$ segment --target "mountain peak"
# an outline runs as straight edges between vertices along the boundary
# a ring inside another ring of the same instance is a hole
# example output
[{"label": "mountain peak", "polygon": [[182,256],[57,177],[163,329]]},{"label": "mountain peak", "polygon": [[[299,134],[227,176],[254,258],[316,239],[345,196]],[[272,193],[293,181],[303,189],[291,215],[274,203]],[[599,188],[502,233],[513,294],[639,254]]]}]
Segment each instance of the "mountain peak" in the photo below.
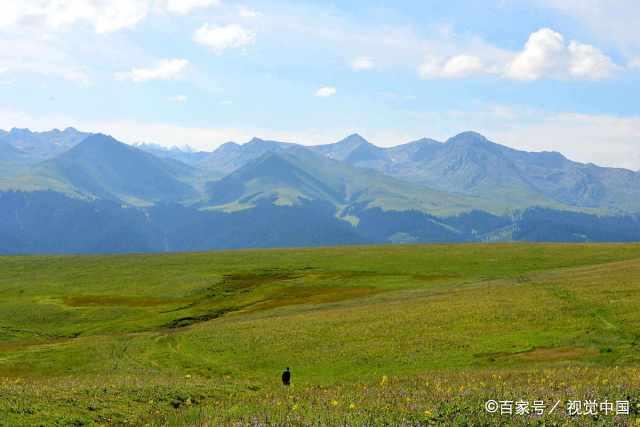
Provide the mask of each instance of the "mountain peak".
[{"label": "mountain peak", "polygon": [[100,198],[126,201],[131,200],[146,203],[158,200],[178,200],[193,193],[193,189],[178,178],[188,167],[183,168],[133,146],[120,142],[108,135],[99,133],[90,135],[74,147],[46,163],[64,183],[78,192]]},{"label": "mountain peak", "polygon": [[488,142],[487,138],[477,132],[471,131],[466,131],[456,135],[448,140],[447,139],[447,143],[483,143]]},{"label": "mountain peak", "polygon": [[107,157],[118,156],[131,151],[146,153],[139,149],[121,142],[110,136],[100,133],[89,135],[72,148],[67,151],[62,153],[58,158],[77,159],[77,158],[94,159],[106,159]]},{"label": "mountain peak", "polygon": [[30,129],[26,128],[17,128],[15,127],[11,129],[9,133],[13,135],[29,135],[33,133]]},{"label": "mountain peak", "polygon": [[341,145],[350,145],[352,146],[364,144],[370,144],[367,140],[357,133],[354,133],[337,142],[336,145],[340,144]]},{"label": "mountain peak", "polygon": [[431,138],[423,137],[422,138],[412,141],[406,144],[425,144],[425,143],[429,144],[434,143],[439,143],[439,142]]},{"label": "mountain peak", "polygon": [[256,137],[253,137],[250,141],[243,145],[245,146],[252,147],[260,147],[277,148],[290,145],[292,144],[273,140],[269,140]]},{"label": "mountain peak", "polygon": [[78,146],[83,145],[93,144],[110,145],[125,145],[114,138],[112,136],[100,133],[95,133],[97,134],[92,134],[87,137],[78,144]]},{"label": "mountain peak", "polygon": [[219,152],[219,153],[235,151],[242,147],[238,144],[234,142],[227,142],[222,144],[213,152]]}]

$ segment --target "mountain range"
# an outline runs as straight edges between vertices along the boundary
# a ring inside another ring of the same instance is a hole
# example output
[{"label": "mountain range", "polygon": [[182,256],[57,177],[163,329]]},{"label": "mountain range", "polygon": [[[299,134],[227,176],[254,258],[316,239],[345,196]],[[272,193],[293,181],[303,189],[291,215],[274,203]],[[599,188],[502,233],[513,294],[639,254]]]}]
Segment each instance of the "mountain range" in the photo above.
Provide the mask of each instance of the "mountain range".
[{"label": "mountain range", "polygon": [[[48,252],[94,252],[200,250],[235,247],[322,245],[326,244],[535,240],[572,241],[616,241],[640,239],[640,172],[573,162],[557,152],[525,152],[497,144],[474,132],[464,132],[443,142],[426,138],[389,148],[375,146],[356,133],[333,144],[310,146],[254,138],[245,144],[227,143],[212,152],[165,148],[152,144],[126,145],[107,135],[85,133],[71,128],[36,133],[23,128],[0,132],[0,244],[1,253]],[[66,234],[57,240],[57,233]]]}]

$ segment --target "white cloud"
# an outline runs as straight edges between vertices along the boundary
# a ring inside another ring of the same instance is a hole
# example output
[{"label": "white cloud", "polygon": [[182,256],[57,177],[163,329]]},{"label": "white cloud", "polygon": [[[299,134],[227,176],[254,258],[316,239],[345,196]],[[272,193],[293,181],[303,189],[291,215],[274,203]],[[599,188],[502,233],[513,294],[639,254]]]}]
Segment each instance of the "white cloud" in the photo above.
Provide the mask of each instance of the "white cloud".
[{"label": "white cloud", "polygon": [[630,60],[628,64],[628,67],[632,69],[640,69],[640,57],[635,57]]},{"label": "white cloud", "polygon": [[373,69],[375,67],[375,63],[373,59],[368,57],[358,57],[354,59],[353,59],[350,64],[351,68],[355,71],[360,71]]},{"label": "white cloud", "polygon": [[184,15],[189,13],[196,9],[219,5],[221,0],[162,0],[158,1],[150,0],[1,0],[0,5],[0,30],[18,26],[44,29],[48,31],[55,31],[66,30],[76,24],[84,23],[93,27],[97,33],[109,33],[133,27],[150,15],[156,4],[157,9]]},{"label": "white cloud", "polygon": [[45,41],[41,38],[11,37],[0,37],[0,64],[14,75],[20,77],[30,74],[36,74],[42,76],[59,78],[85,86],[91,85],[91,79],[85,67],[77,62],[77,58],[67,52],[57,43]]},{"label": "white cloud", "polygon": [[442,71],[444,77],[453,78],[462,78],[474,74],[483,72],[485,69],[481,60],[475,56],[463,54],[464,55],[458,55],[451,58],[444,64]]},{"label": "white cloud", "polygon": [[148,68],[135,68],[127,72],[116,73],[116,80],[130,80],[137,83],[152,80],[169,80],[178,78],[182,74],[189,64],[188,60],[182,59],[164,59],[157,62],[154,67]]},{"label": "white cloud", "polygon": [[184,95],[174,95],[176,96],[171,96],[167,98],[170,102],[181,103],[183,103],[187,101],[187,97]]},{"label": "white cloud", "polygon": [[48,30],[64,30],[77,23],[86,23],[94,27],[96,33],[107,33],[135,26],[140,21],[146,17],[150,10],[150,0],[12,0],[3,0],[0,6],[0,28],[6,29],[17,25],[43,27]]},{"label": "white cloud", "polygon": [[569,74],[578,78],[595,79],[595,80],[607,78],[614,72],[617,67],[610,58],[605,55],[599,50],[593,46],[572,41],[569,45],[568,49],[570,57]]},{"label": "white cloud", "polygon": [[329,97],[334,96],[337,92],[336,87],[326,86],[320,88],[316,91],[315,96],[320,97]]},{"label": "white cloud", "polygon": [[239,16],[243,18],[255,18],[259,16],[261,14],[255,10],[246,6],[242,5],[241,5],[237,8]]},{"label": "white cloud", "polygon": [[518,80],[535,80],[543,78],[572,78],[597,80],[610,77],[617,67],[609,57],[593,46],[572,41],[567,46],[563,36],[559,33],[547,28],[543,28],[531,34],[523,50],[507,65],[506,76]]},{"label": "white cloud", "polygon": [[430,55],[418,68],[419,75],[425,79],[443,78],[447,79],[462,78],[491,74],[514,80],[532,81],[542,79],[575,79],[596,80],[608,78],[619,68],[610,58],[594,46],[573,41],[566,43],[563,35],[548,28],[543,28],[530,35],[523,49],[518,52],[499,52],[488,50],[486,56],[463,54],[442,57]]},{"label": "white cloud", "polygon": [[221,53],[225,50],[231,48],[238,48],[255,43],[255,33],[246,29],[239,25],[233,24],[222,26],[214,26],[205,24],[195,32],[193,39],[194,41],[210,48],[217,53]]},{"label": "white cloud", "polygon": [[626,55],[631,56],[638,53],[640,46],[640,8],[637,0],[529,0],[529,2],[542,7],[551,9],[569,17],[586,27],[599,40],[612,43],[623,50]]},{"label": "white cloud", "polygon": [[199,8],[203,8],[220,5],[220,0],[166,0],[166,9],[170,12],[181,14],[188,14],[195,9]]},{"label": "white cloud", "polygon": [[449,57],[445,60],[434,58],[426,60],[419,68],[419,73],[422,78],[427,79],[441,78],[454,79],[469,77],[470,76],[483,74],[487,72],[481,60],[475,56],[464,54]]},{"label": "white cloud", "polygon": [[562,63],[564,59],[565,49],[564,37],[559,33],[547,28],[543,28],[531,34],[528,39],[523,50],[507,65],[506,74],[507,77],[518,80],[537,80],[562,67]]}]

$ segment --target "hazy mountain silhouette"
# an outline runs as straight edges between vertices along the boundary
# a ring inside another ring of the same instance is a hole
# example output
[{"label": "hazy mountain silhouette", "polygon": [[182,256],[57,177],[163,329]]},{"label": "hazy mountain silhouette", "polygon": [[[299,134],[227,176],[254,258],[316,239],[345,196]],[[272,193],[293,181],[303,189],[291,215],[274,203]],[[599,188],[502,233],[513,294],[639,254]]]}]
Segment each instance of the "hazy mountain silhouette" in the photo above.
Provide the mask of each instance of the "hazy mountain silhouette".
[{"label": "hazy mountain silhouette", "polygon": [[640,241],[640,173],[575,162],[556,152],[529,153],[499,145],[474,132],[461,133],[443,143],[426,138],[390,148],[377,147],[356,133],[336,143],[312,147],[255,138],[245,144],[227,143],[210,153],[159,147],[152,145],[129,146],[103,134],[85,134],[74,129],[38,133],[16,129],[0,132],[0,253],[55,252],[97,252],[199,250],[222,248],[372,243],[447,242],[527,240],[540,241]]},{"label": "hazy mountain silhouette", "polygon": [[[354,166],[372,168],[403,180],[447,192],[495,200],[497,206],[521,208],[532,206],[591,208],[619,212],[640,212],[640,173],[623,169],[602,167],[574,162],[555,152],[528,152],[517,150],[494,143],[476,132],[465,132],[451,138],[444,143],[426,139],[386,149],[378,148],[374,161],[371,156],[351,162]],[[320,150],[328,156],[335,152],[329,144]],[[364,142],[360,141],[357,147],[366,146]],[[332,146],[342,145],[342,141]]]},{"label": "hazy mountain silhouette", "polygon": [[36,176],[45,176],[61,183],[78,193],[96,198],[118,200],[135,204],[184,199],[195,194],[194,190],[187,184],[179,180],[180,176],[189,173],[189,167],[174,160],[166,161],[136,148],[119,142],[107,135],[96,134],[90,136],[68,151],[39,165],[35,170]]},{"label": "hazy mountain silhouette", "polygon": [[33,164],[56,156],[68,150],[86,138],[89,134],[70,127],[61,131],[57,129],[45,132],[33,132],[28,129],[13,128],[8,132],[4,131],[0,133],[0,160],[2,156],[3,147],[10,146],[14,148],[18,155],[13,159],[22,163]]},{"label": "hazy mountain silhouette", "polygon": [[208,156],[200,161],[198,164],[202,169],[209,170],[214,170],[224,174],[228,174],[265,154],[269,152],[281,152],[294,144],[254,138],[242,145],[231,142],[222,145]]},{"label": "hazy mountain silhouette", "polygon": [[239,207],[250,205],[256,200],[271,199],[282,205],[292,205],[304,200],[321,200],[331,204],[338,210],[353,204],[364,204],[371,207],[376,206],[399,210],[413,209],[434,213],[456,213],[469,210],[477,203],[482,206],[483,202],[461,196],[456,196],[407,183],[372,170],[353,167],[345,163],[326,158],[300,146],[292,146],[278,152],[268,152],[222,179],[207,185],[208,204],[219,205],[232,203]]}]

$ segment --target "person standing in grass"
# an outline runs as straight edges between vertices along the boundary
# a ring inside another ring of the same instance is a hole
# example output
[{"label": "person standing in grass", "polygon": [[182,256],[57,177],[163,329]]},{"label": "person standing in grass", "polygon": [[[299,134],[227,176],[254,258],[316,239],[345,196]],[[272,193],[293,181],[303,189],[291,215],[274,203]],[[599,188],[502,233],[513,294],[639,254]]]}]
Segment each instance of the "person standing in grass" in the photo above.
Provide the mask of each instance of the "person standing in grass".
[{"label": "person standing in grass", "polygon": [[291,379],[291,374],[290,369],[288,366],[285,371],[282,374],[282,379],[283,385],[288,386],[290,385]]}]

